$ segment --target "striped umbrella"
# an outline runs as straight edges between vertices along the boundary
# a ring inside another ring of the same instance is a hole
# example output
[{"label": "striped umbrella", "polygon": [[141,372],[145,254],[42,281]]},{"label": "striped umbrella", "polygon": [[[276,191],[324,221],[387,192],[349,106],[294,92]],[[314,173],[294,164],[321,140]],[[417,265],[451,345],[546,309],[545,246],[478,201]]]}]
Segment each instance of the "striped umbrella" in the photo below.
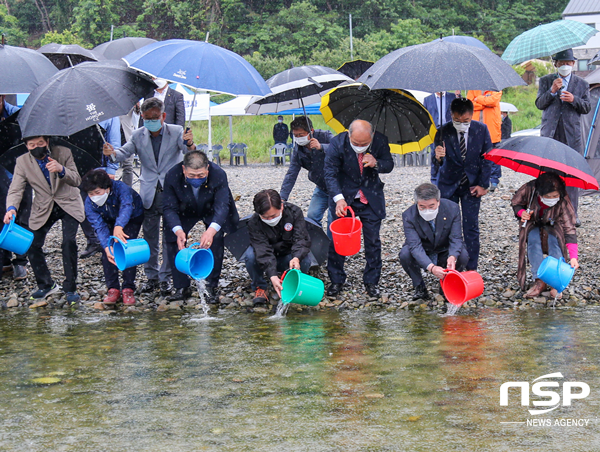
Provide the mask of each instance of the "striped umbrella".
[{"label": "striped umbrella", "polygon": [[588,40],[598,32],[595,28],[580,22],[569,20],[558,20],[547,24],[540,25],[521,34],[512,40],[502,55],[503,60],[512,65],[518,64],[532,59],[551,56],[561,51],[586,44]]}]

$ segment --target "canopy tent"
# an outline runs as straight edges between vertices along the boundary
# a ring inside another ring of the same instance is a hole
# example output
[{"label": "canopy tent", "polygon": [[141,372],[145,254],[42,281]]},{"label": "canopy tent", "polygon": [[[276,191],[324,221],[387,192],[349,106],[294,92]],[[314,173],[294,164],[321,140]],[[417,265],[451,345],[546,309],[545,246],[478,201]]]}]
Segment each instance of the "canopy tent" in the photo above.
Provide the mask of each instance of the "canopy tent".
[{"label": "canopy tent", "polygon": [[[190,114],[192,114],[191,120],[197,121],[198,120],[209,120],[209,104],[210,102],[211,106],[218,105],[210,101],[210,94],[197,94],[194,101],[194,92],[190,89],[181,84],[177,83],[178,84],[170,84],[169,87],[183,94],[186,120],[190,120]],[[192,103],[193,105],[193,114],[192,111]]]}]

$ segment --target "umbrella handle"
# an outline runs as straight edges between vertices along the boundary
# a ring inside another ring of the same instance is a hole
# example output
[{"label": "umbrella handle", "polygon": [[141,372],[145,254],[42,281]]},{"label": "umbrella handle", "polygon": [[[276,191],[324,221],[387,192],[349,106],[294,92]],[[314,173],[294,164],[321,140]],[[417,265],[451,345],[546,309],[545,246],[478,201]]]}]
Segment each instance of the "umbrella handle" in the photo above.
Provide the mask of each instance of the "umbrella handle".
[{"label": "umbrella handle", "polygon": [[[526,227],[528,220],[524,221],[521,227],[524,228]],[[526,213],[531,213],[531,210],[529,209],[527,209]]]}]

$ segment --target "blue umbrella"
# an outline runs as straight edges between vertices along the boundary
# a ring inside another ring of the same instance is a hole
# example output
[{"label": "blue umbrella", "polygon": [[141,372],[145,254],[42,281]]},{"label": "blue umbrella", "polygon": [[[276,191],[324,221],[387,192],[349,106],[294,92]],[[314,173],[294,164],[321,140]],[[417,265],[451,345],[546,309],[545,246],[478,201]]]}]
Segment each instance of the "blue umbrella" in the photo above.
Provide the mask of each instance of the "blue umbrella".
[{"label": "blue umbrella", "polygon": [[449,36],[443,37],[443,41],[461,44],[468,45],[486,50],[491,51],[486,45],[479,40],[473,37],[467,36],[457,35]]},{"label": "blue umbrella", "polygon": [[198,41],[173,39],[150,44],[135,51],[123,58],[129,66],[150,75],[186,85],[192,88],[235,95],[250,95],[265,96],[271,92],[267,84],[254,67],[239,55],[233,52],[212,44]]}]

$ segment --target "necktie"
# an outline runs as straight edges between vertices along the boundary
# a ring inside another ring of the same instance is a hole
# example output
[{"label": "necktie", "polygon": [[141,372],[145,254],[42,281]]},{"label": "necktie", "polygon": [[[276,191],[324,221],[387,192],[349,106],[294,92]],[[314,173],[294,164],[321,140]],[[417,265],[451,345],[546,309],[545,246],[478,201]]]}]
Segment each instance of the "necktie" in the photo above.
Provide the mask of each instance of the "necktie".
[{"label": "necktie", "polygon": [[[467,153],[467,149],[464,134],[464,132],[460,132],[460,150],[462,161],[465,162]],[[466,172],[465,171],[461,180],[460,185],[467,185],[469,182]]]},{"label": "necktie", "polygon": [[[363,153],[359,153],[361,154],[357,154],[359,167],[361,176],[362,176],[363,172]],[[368,201],[362,190],[359,190],[359,192],[360,202],[364,204],[368,204]]]},{"label": "necktie", "polygon": [[434,233],[435,233],[436,228],[435,225],[435,220],[431,220],[430,222],[429,220],[429,223]]}]

